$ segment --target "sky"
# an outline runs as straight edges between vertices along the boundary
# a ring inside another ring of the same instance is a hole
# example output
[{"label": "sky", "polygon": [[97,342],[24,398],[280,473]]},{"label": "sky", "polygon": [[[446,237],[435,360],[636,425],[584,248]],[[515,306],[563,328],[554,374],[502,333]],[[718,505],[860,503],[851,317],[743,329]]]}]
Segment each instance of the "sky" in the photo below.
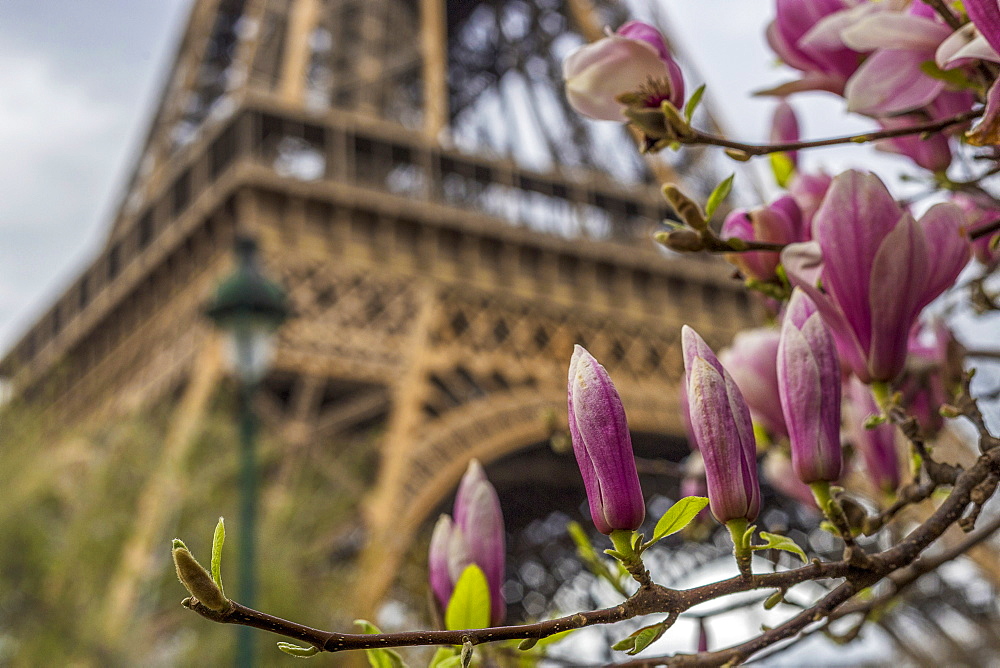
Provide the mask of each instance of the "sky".
[{"label": "sky", "polygon": [[[0,354],[8,349],[100,249],[143,138],[193,0],[103,0],[94,3],[69,0],[3,0],[0,4],[0,174]],[[779,69],[763,42],[763,30],[773,12],[772,0],[662,0],[672,25],[673,39],[683,58],[708,82],[708,96],[732,137],[760,141],[766,134],[773,102],[749,97],[752,90],[794,77],[792,71]],[[797,101],[807,137],[869,128],[864,121],[844,119],[842,102],[824,93]],[[862,149],[824,150],[821,160],[833,168],[846,167]],[[806,167],[817,159],[807,155]]]}]

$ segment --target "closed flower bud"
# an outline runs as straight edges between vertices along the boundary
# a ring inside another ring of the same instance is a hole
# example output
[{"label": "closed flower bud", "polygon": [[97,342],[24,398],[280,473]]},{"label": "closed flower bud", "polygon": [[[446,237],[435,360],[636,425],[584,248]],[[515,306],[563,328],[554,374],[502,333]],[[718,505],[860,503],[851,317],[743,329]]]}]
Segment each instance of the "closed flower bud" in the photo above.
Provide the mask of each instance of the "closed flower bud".
[{"label": "closed flower bud", "polygon": [[[800,138],[800,130],[798,121],[794,110],[788,102],[782,99],[776,108],[773,116],[769,139],[773,143],[781,144],[798,142]],[[789,151],[787,155],[792,164],[797,167],[797,151]]]},{"label": "closed flower bud", "polygon": [[505,566],[505,542],[503,518],[497,493],[487,479],[480,463],[473,459],[461,482],[455,500],[454,521],[445,514],[440,517],[432,533],[428,562],[431,588],[442,610],[446,609],[457,580],[469,564],[476,564],[486,576],[491,598],[491,622],[495,625],[502,623],[506,610],[502,590]]},{"label": "closed flower bud", "polygon": [[567,98],[571,106],[580,113],[596,119],[626,122],[624,96],[628,97],[630,106],[659,109],[663,101],[668,101],[678,108],[684,104],[684,86],[682,73],[670,55],[662,35],[653,27],[638,21],[632,21],[622,26],[617,32],[595,42],[582,46],[568,55],[563,64]]},{"label": "closed flower bud", "polygon": [[635,465],[630,435],[622,402],[606,371],[589,352],[577,344],[570,362],[568,384],[568,403],[569,425],[575,455],[585,486],[593,522],[600,532],[608,534],[615,530],[636,530],[645,518],[645,507]]},{"label": "closed flower bud", "polygon": [[760,493],[756,462],[756,447],[749,410],[735,382],[703,339],[690,327],[685,326],[681,332],[690,418],[694,435],[705,463],[708,494],[713,515],[722,523],[741,518],[751,522],[756,518],[760,508]]},{"label": "closed flower bud", "polygon": [[781,405],[790,438],[793,469],[802,482],[835,481],[840,477],[842,462],[840,439],[841,399],[840,370],[835,345],[815,305],[798,287],[793,293],[783,321],[777,359],[778,385]]},{"label": "closed flower bud", "polygon": [[[796,201],[790,196],[786,195],[767,206],[749,211],[738,209],[731,212],[727,217],[721,230],[721,235],[724,239],[737,238],[747,241],[767,242],[785,244],[802,241],[808,237],[803,228],[802,214]],[[726,259],[737,267],[746,278],[762,281],[770,281],[775,279],[780,257],[778,251],[753,251],[727,254]]]}]

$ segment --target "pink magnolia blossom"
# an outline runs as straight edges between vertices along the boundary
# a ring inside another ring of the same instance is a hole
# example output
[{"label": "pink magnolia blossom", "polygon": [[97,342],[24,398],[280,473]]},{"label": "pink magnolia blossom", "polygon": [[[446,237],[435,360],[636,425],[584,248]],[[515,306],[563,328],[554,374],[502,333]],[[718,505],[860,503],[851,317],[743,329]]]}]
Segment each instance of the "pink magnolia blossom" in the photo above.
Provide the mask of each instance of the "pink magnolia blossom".
[{"label": "pink magnolia blossom", "polygon": [[446,609],[458,579],[469,564],[475,564],[483,571],[489,588],[491,601],[491,623],[498,626],[503,620],[506,610],[502,589],[505,566],[505,547],[504,524],[498,497],[478,460],[472,460],[461,481],[454,504],[454,520],[446,515],[440,517],[432,533],[428,559],[430,586],[442,610]]},{"label": "pink magnolia blossom", "polygon": [[579,113],[596,119],[626,122],[625,105],[620,99],[623,95],[640,95],[644,100],[643,106],[657,108],[665,99],[680,109],[684,102],[684,84],[682,72],[670,55],[662,35],[653,27],[638,21],[632,21],[622,26],[618,31],[590,44],[583,45],[568,55],[562,64],[568,102]]},{"label": "pink magnolia blossom", "polygon": [[952,284],[970,257],[970,246],[965,229],[965,217],[956,205],[948,203],[934,205],[917,221],[896,203],[876,175],[850,170],[835,177],[813,223],[813,241],[790,245],[781,253],[782,261],[792,285],[800,287],[816,303],[833,336],[841,359],[865,382],[893,380],[903,369],[909,332],[922,309]]},{"label": "pink magnolia blossom", "polygon": [[568,378],[568,407],[569,425],[574,452],[585,486],[593,522],[601,533],[610,534],[615,530],[634,530],[639,528],[645,516],[645,506],[635,464],[631,440],[625,413],[620,397],[607,372],[587,350],[577,344],[570,363]]},{"label": "pink magnolia blossom", "polygon": [[722,523],[742,518],[752,522],[759,513],[761,500],[756,461],[756,445],[749,410],[737,385],[704,340],[691,327],[683,326],[682,331],[682,347],[691,424],[705,464],[708,496],[712,513]]},{"label": "pink magnolia blossom", "polygon": [[777,356],[777,375],[780,403],[789,434],[793,467],[796,474],[802,482],[835,481],[841,476],[842,458],[839,434],[841,417],[841,373],[834,342],[815,305],[801,289],[795,288],[783,319]]},{"label": "pink magnolia blossom", "polygon": [[[940,45],[936,53],[937,65],[943,69],[966,65],[977,60],[986,60],[1000,64],[1000,5],[997,0],[969,0],[963,4],[972,22],[956,31]],[[1000,80],[996,80],[986,93],[986,105],[982,119],[974,129],[967,135],[969,143],[980,146],[1000,144]]]},{"label": "pink magnolia blossom", "polygon": [[887,493],[893,493],[899,485],[902,473],[896,443],[896,427],[888,421],[868,430],[865,426],[867,418],[880,412],[876,404],[870,389],[856,378],[851,378],[845,385],[845,397],[847,401],[847,409],[845,413],[846,434],[862,457],[868,475],[875,488]]},{"label": "pink magnolia blossom", "polygon": [[[786,244],[808,239],[803,230],[802,214],[794,198],[786,195],[767,206],[749,211],[738,209],[731,212],[725,220],[721,230],[722,239],[737,238],[747,241],[756,241]],[[776,270],[780,260],[779,253],[775,251],[754,251],[748,252],[727,254],[726,259],[737,267],[746,278],[762,281],[770,281],[776,279]]]},{"label": "pink magnolia blossom", "polygon": [[844,29],[841,36],[846,45],[860,52],[871,52],[864,62],[848,81],[844,91],[848,110],[872,116],[881,116],[915,110],[930,104],[945,89],[945,82],[924,73],[921,69],[924,62],[932,61],[939,46],[952,32],[920,3],[914,3],[910,11],[880,11],[870,13]]},{"label": "pink magnolia blossom", "polygon": [[780,403],[778,385],[777,358],[780,334],[775,328],[757,328],[742,331],[734,337],[732,345],[719,353],[719,361],[730,373],[744,397],[750,410],[752,419],[765,429],[772,438],[780,438],[788,434]]},{"label": "pink magnolia blossom", "polygon": [[812,238],[812,223],[814,216],[827,192],[832,181],[832,177],[823,172],[813,174],[797,172],[789,184],[789,194],[794,198],[800,209],[803,221],[802,230],[802,241],[806,241]]},{"label": "pink magnolia blossom", "polygon": [[[861,55],[846,45],[839,37],[838,27],[846,21],[850,23],[858,10],[849,0],[776,0],[776,19],[767,27],[766,38],[772,49],[784,63],[805,73],[801,79],[765,92],[779,95],[808,90],[825,90],[839,94],[843,92],[845,83],[861,63]],[[872,8],[867,6],[860,11],[867,11]]]},{"label": "pink magnolia blossom", "polygon": [[[794,109],[786,100],[782,99],[776,108],[773,116],[769,140],[773,143],[787,143],[798,142],[800,138],[800,127]],[[798,151],[790,151],[786,153],[794,167],[798,166]]]}]

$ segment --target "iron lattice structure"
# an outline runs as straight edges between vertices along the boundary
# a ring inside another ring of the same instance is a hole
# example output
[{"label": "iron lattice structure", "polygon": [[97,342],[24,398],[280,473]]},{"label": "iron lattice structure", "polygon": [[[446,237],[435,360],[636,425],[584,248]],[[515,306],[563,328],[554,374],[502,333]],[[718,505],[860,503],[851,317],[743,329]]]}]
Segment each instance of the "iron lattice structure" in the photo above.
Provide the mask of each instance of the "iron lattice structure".
[{"label": "iron lattice structure", "polygon": [[[489,463],[546,441],[565,419],[565,369],[574,343],[584,344],[610,369],[625,400],[634,430],[662,438],[682,435],[675,390],[681,376],[680,325],[689,322],[717,347],[754,320],[754,310],[738,283],[701,261],[663,255],[649,235],[668,213],[647,163],[623,147],[624,132],[585,121],[568,109],[559,92],[559,63],[565,52],[619,18],[617,5],[593,8],[584,0],[450,2],[434,0],[196,0],[140,160],[101,252],[0,363],[19,396],[46,407],[63,424],[103,419],[179,396],[178,422],[164,444],[163,466],[147,480],[136,529],[110,587],[108,627],[127,619],[151,553],[163,540],[165,499],[184,492],[169,478],[183,466],[193,426],[220,378],[217,347],[200,307],[228,266],[235,233],[257,237],[267,266],[288,288],[297,317],[282,329],[274,370],[261,397],[261,410],[294,457],[309,444],[329,443],[376,423],[383,429],[371,484],[345,479],[362,514],[366,547],[358,557],[367,577],[357,607],[370,608],[386,594],[406,550],[433,511],[447,498],[472,456]],[[675,166],[699,183],[697,158],[654,168],[680,181]],[[336,468],[336,447],[326,450]]]}]

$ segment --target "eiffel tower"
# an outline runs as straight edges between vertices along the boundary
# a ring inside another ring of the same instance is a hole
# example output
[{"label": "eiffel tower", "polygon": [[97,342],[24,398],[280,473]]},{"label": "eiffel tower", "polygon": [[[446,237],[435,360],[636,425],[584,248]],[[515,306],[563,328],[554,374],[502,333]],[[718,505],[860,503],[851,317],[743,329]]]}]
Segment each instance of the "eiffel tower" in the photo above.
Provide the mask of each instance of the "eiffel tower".
[{"label": "eiffel tower", "polygon": [[378,0],[196,0],[143,151],[100,253],[0,362],[17,395],[43,406],[66,425],[133,413],[164,399],[176,402],[177,416],[163,445],[162,466],[146,480],[136,528],[109,588],[110,626],[128,617],[152,552],[164,545],[164,499],[170,496],[199,418],[221,380],[218,346],[200,311],[219,278],[230,270],[233,236],[247,233],[258,240],[266,266],[288,289],[297,316],[284,327],[259,407],[292,456],[315,443],[331,443],[360,425],[383,424],[374,482],[356,490],[366,538],[358,561],[367,576],[356,607],[370,610],[386,595],[413,540],[448,497],[471,457],[479,457],[494,477],[551,484],[511,455],[546,442],[565,417],[565,374],[573,343],[582,343],[608,367],[623,397],[633,431],[675,439],[684,433],[675,391],[682,369],[678,336],[682,322],[693,325],[715,346],[755,319],[754,307],[727,273],[697,259],[666,255],[651,242],[650,234],[669,213],[655,183],[669,178],[703,194],[713,179],[697,152],[651,165],[627,147],[625,131],[582,119],[567,107],[560,90],[560,60],[570,48],[625,20],[621,5],[583,0]]}]

